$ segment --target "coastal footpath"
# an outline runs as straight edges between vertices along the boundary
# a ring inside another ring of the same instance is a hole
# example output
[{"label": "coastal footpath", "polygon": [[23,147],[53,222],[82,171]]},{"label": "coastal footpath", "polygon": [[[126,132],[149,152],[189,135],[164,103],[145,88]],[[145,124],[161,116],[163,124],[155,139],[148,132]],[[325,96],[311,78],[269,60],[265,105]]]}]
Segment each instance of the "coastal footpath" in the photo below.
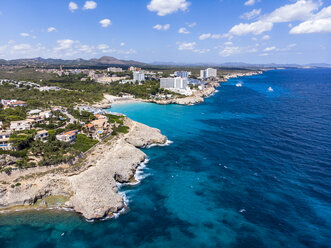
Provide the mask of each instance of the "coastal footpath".
[{"label": "coastal footpath", "polygon": [[80,159],[73,165],[64,164],[57,167],[52,167],[48,170],[35,168],[29,174],[25,170],[8,175],[4,173],[0,173],[0,208],[1,212],[30,209],[65,208],[72,209],[87,219],[100,219],[109,216],[110,217],[126,208],[123,197],[118,193],[117,183],[135,183],[135,177],[134,176],[138,166],[146,159],[146,154],[142,152],[139,148],[147,147],[153,144],[159,145],[167,143],[167,139],[159,130],[131,120],[129,118],[125,118],[124,124],[129,127],[128,133],[101,142],[90,150]]}]

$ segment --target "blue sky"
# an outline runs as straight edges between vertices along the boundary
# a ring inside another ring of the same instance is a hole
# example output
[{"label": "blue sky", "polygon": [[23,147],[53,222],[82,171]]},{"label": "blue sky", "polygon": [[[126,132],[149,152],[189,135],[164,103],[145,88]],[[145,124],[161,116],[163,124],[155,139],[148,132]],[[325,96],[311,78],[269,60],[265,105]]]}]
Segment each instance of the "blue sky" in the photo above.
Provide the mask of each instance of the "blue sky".
[{"label": "blue sky", "polygon": [[258,63],[305,63],[322,62],[331,63],[331,6],[329,0],[203,0],[99,0],[91,1],[75,0],[71,1],[57,0],[0,0],[0,58],[8,59],[37,57],[70,59],[77,58],[92,58],[104,56],[112,56],[123,59],[131,59],[147,62],[209,63],[239,62]]}]

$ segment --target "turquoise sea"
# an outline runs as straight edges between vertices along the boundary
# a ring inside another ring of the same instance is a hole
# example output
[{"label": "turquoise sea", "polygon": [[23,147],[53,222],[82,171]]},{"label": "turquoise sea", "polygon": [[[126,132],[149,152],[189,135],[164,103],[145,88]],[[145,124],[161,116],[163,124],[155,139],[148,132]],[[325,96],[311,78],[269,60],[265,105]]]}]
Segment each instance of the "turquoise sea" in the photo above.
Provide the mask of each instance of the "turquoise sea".
[{"label": "turquoise sea", "polygon": [[[150,159],[140,176],[142,180],[139,185],[121,187],[129,202],[129,211],[115,219],[99,222],[89,223],[73,212],[54,211],[50,212],[41,211],[23,212],[0,216],[0,247],[80,247],[259,247],[330,247],[331,239],[331,69],[293,69],[268,71],[262,75],[232,79],[218,88],[218,92],[203,103],[194,106],[160,105],[145,103],[116,105],[110,111],[121,112],[135,120],[160,129],[173,143],[168,146],[144,149]],[[239,81],[243,87],[235,87]],[[268,91],[268,87],[272,87],[273,91]]]}]

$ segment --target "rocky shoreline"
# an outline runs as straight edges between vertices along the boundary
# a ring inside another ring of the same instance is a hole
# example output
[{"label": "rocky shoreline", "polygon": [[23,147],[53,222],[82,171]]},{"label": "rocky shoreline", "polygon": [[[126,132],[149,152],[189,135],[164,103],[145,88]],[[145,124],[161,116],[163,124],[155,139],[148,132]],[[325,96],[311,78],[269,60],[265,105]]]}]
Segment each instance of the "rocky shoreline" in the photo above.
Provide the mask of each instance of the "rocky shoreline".
[{"label": "rocky shoreline", "polygon": [[[134,182],[134,176],[138,166],[146,159],[146,154],[142,152],[139,148],[147,147],[154,144],[159,145],[165,144],[168,140],[159,130],[131,120],[127,117],[124,124],[130,128],[128,133],[101,143],[97,145],[86,154],[86,156],[72,166],[63,166],[38,173],[26,174],[22,176],[9,177],[0,173],[0,212],[29,209],[59,207],[72,209],[88,220],[95,219],[101,219],[105,217],[114,215],[126,207],[123,198],[118,192],[117,183],[125,183]],[[48,200],[52,198],[52,203]]]},{"label": "rocky shoreline", "polygon": [[187,105],[192,105],[204,102],[204,98],[211,96],[216,90],[216,88],[220,86],[220,83],[226,83],[230,78],[234,78],[246,76],[250,76],[262,74],[264,72],[259,70],[260,71],[254,71],[234,73],[223,76],[225,77],[217,82],[213,81],[209,81],[206,86],[206,88],[202,90],[198,90],[193,93],[193,95],[180,98],[164,99],[161,100],[151,99],[128,98],[122,98],[105,94],[103,100],[94,106],[102,108],[111,108],[111,105],[116,104],[121,104],[139,102],[147,102],[154,103],[162,105],[172,104]]}]

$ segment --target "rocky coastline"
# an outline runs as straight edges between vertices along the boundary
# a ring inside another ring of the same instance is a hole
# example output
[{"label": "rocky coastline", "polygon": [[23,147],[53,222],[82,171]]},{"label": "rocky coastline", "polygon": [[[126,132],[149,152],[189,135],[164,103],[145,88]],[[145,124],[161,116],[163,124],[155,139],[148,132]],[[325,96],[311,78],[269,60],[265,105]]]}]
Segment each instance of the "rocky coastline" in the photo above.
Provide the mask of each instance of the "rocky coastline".
[{"label": "rocky coastline", "polygon": [[4,173],[0,173],[0,212],[4,212],[40,208],[45,209],[54,207],[72,209],[88,220],[95,219],[101,219],[115,214],[126,208],[123,197],[118,192],[117,183],[128,183],[136,181],[134,176],[138,166],[146,159],[146,154],[139,149],[153,145],[161,145],[167,143],[167,139],[159,130],[131,120],[127,117],[124,124],[130,128],[128,133],[120,135],[111,139],[100,143],[93,148],[73,166],[67,165],[63,165],[57,168],[53,168],[39,172],[35,171],[31,174],[23,173],[16,173],[15,176],[9,176]]}]

